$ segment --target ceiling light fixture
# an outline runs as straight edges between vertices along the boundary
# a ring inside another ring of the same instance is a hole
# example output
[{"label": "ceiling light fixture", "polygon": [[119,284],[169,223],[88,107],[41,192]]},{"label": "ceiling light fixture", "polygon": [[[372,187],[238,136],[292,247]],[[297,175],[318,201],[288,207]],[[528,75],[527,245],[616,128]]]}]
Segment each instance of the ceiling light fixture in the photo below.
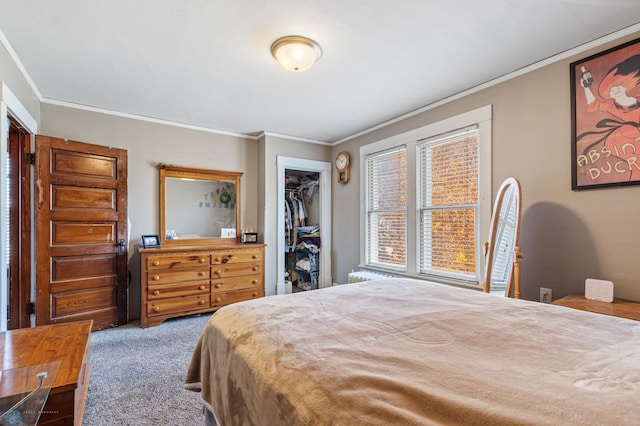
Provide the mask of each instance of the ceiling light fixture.
[{"label": "ceiling light fixture", "polygon": [[276,60],[286,69],[293,72],[302,72],[308,70],[320,57],[322,53],[320,46],[314,41],[306,37],[290,35],[282,37],[274,41],[271,47],[271,53]]}]

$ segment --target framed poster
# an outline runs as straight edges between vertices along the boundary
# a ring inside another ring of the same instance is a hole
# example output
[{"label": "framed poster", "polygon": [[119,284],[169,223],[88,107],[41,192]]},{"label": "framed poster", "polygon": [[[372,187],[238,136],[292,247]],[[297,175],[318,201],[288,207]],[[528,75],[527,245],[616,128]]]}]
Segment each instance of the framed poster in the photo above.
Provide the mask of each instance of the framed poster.
[{"label": "framed poster", "polygon": [[577,190],[616,186],[640,184],[640,38],[570,64],[572,123],[572,189]]}]

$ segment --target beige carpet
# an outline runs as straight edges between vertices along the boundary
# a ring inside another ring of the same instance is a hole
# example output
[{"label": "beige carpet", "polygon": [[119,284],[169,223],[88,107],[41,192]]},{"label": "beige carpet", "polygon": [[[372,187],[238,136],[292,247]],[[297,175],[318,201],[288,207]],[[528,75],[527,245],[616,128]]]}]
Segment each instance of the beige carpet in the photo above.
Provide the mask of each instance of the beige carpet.
[{"label": "beige carpet", "polygon": [[200,333],[211,314],[201,315],[168,320],[156,327],[141,329],[137,322],[122,327],[94,332],[91,336],[91,351],[92,371],[83,422],[83,426],[148,425],[204,425],[204,417],[199,393],[183,390],[184,379],[191,355]]}]

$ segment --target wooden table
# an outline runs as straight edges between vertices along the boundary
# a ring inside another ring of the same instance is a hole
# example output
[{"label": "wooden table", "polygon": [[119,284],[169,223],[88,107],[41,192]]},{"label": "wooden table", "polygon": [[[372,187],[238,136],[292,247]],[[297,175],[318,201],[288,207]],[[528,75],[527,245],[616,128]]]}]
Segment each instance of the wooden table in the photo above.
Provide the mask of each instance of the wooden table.
[{"label": "wooden table", "polygon": [[604,302],[586,299],[584,295],[575,294],[569,295],[553,301],[552,304],[608,315],[636,320],[640,322],[640,303],[624,301],[615,298],[613,302]]},{"label": "wooden table", "polygon": [[[63,424],[81,425],[88,388],[91,367],[90,362],[90,348],[89,344],[92,325],[92,320],[63,323],[9,331],[0,333],[0,340],[2,347],[2,370],[19,368],[60,361],[60,365],[38,424],[42,425]],[[11,384],[3,383],[2,387],[4,391]]]}]

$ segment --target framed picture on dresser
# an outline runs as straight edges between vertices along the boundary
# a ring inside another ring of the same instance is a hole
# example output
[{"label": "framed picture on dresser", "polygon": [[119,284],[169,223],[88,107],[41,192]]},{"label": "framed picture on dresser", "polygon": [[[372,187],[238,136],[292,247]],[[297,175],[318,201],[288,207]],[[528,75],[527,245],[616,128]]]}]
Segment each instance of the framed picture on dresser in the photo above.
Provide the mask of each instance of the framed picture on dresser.
[{"label": "framed picture on dresser", "polygon": [[160,247],[160,244],[159,235],[142,235],[141,239],[142,241],[143,248],[147,248]]}]

